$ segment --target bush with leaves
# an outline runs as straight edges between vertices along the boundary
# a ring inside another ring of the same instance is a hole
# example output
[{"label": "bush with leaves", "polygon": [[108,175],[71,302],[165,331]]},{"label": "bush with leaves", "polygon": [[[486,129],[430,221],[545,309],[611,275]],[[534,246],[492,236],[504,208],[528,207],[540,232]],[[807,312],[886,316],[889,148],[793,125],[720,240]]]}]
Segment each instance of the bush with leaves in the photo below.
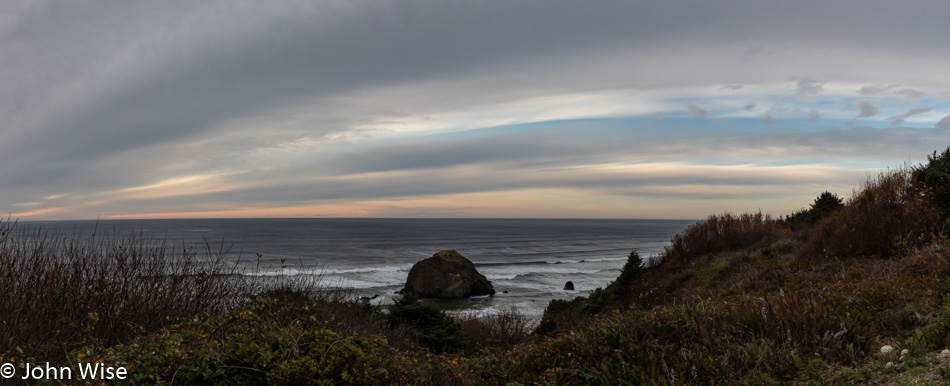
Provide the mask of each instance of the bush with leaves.
[{"label": "bush with leaves", "polygon": [[465,340],[458,322],[448,316],[433,303],[426,301],[420,301],[417,297],[410,295],[404,295],[390,306],[387,321],[392,328],[405,327],[412,329],[417,333],[420,343],[431,350],[438,353],[458,351],[464,346]]},{"label": "bush with leaves", "polygon": [[783,226],[766,214],[759,212],[737,215],[727,213],[720,215],[711,215],[704,221],[698,222],[672,238],[670,245],[665,247],[659,258],[653,262],[665,271],[681,268],[694,259],[706,255],[737,250],[757,244],[770,242],[788,233],[788,229]]},{"label": "bush with leaves", "polygon": [[83,362],[92,361],[127,367],[130,382],[149,384],[266,384],[289,385],[322,384],[375,384],[392,382],[393,355],[384,337],[353,331],[338,332],[333,330],[333,318],[315,303],[304,300],[298,302],[261,295],[235,311],[217,316],[204,313],[195,316],[182,323],[171,325],[154,334],[144,335],[113,348],[98,349],[93,346],[71,353],[71,357]]}]

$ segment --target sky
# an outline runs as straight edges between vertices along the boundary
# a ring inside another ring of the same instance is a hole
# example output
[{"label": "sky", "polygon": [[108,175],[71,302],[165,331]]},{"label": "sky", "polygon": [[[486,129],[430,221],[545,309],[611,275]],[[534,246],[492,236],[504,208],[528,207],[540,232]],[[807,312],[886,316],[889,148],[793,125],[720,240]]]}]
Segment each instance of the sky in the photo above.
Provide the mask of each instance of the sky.
[{"label": "sky", "polygon": [[159,1],[0,1],[0,210],[19,220],[265,217],[415,217],[702,218],[712,213],[759,211],[779,216],[801,209],[826,189],[845,198],[881,170],[926,162],[927,155],[950,146],[950,52],[946,42],[950,1],[697,1],[456,0]]}]

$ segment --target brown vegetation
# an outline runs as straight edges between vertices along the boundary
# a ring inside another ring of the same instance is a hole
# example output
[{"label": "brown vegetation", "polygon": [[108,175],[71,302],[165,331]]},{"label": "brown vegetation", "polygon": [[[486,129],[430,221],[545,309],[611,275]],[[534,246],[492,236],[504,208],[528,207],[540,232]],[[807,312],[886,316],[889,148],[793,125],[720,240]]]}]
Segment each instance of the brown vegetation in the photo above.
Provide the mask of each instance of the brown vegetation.
[{"label": "brown vegetation", "polygon": [[860,190],[855,192],[842,209],[837,211],[820,223],[806,243],[803,251],[805,255],[819,258],[834,257],[888,257],[907,253],[917,246],[933,240],[942,226],[942,209],[936,200],[932,187],[913,179],[911,171],[906,169],[897,169],[881,173],[876,179],[869,179]]},{"label": "brown vegetation", "polygon": [[[227,261],[228,250],[222,247],[216,250],[209,245],[204,249],[184,248],[174,252],[161,240],[148,240],[136,234],[105,236],[101,234],[80,235],[52,234],[39,230],[20,230],[11,221],[0,221],[0,306],[0,355],[14,351],[38,360],[59,359],[75,345],[114,345],[136,335],[155,331],[166,325],[201,312],[221,313],[241,305],[262,289],[259,284],[241,280],[236,263]],[[293,284],[295,289],[304,290],[313,286],[302,279]],[[277,282],[276,286],[290,284]]]},{"label": "brown vegetation", "polygon": [[711,215],[704,221],[696,223],[671,239],[671,245],[665,247],[663,252],[655,264],[665,271],[670,271],[683,266],[693,259],[710,254],[732,251],[761,243],[769,243],[789,233],[788,229],[772,219],[769,215],[757,212],[738,215],[727,213],[719,215]]}]

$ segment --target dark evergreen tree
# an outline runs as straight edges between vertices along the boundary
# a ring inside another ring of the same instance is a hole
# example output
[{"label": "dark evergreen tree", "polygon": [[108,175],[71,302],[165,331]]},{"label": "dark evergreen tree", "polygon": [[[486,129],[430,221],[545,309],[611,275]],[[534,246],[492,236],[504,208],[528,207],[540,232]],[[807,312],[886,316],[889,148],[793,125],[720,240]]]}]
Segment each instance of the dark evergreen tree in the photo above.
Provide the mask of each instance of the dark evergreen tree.
[{"label": "dark evergreen tree", "polygon": [[641,275],[643,268],[643,259],[639,256],[638,252],[635,250],[628,255],[628,259],[623,268],[617,282],[625,286]]},{"label": "dark evergreen tree", "polygon": [[818,196],[810,206],[809,209],[803,209],[785,218],[785,222],[795,228],[804,224],[813,224],[826,217],[844,206],[842,199],[829,191],[825,191]]},{"label": "dark evergreen tree", "polygon": [[810,222],[816,222],[821,219],[844,206],[843,204],[843,200],[836,195],[828,191],[825,191],[819,195],[811,205],[809,218]]}]

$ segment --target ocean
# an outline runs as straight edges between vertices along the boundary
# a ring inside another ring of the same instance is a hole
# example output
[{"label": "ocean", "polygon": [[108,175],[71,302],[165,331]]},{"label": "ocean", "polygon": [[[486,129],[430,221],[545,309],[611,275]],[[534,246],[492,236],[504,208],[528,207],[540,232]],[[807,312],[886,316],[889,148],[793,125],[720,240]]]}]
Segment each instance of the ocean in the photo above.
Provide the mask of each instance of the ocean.
[{"label": "ocean", "polygon": [[[242,273],[265,280],[282,275],[317,275],[326,288],[351,290],[357,296],[375,297],[373,303],[389,304],[404,284],[411,265],[441,250],[454,249],[475,263],[477,269],[489,279],[498,293],[494,295],[443,303],[453,312],[473,312],[481,315],[511,310],[533,317],[540,316],[550,300],[579,297],[616,279],[629,253],[636,249],[644,259],[657,255],[675,234],[692,224],[693,220],[520,219],[218,219],[19,222],[18,229],[41,227],[44,232],[88,235],[92,233],[127,235],[130,231],[147,238],[163,239],[169,245],[221,248],[230,248],[230,258],[248,263]],[[574,282],[575,291],[563,290],[566,281]]]}]

